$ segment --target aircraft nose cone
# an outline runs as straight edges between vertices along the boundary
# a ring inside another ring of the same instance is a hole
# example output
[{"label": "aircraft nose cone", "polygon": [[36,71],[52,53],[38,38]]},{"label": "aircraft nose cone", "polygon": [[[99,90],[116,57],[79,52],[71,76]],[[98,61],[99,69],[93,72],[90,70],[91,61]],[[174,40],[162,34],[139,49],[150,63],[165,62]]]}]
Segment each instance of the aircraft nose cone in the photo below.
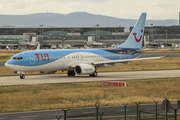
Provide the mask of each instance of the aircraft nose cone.
[{"label": "aircraft nose cone", "polygon": [[3,65],[8,68],[9,68],[9,64],[7,62]]},{"label": "aircraft nose cone", "polygon": [[4,65],[6,68],[7,64],[7,63],[5,63]]},{"label": "aircraft nose cone", "polygon": [[11,69],[12,67],[12,65],[10,63],[9,65],[7,61],[4,65],[6,68]]}]

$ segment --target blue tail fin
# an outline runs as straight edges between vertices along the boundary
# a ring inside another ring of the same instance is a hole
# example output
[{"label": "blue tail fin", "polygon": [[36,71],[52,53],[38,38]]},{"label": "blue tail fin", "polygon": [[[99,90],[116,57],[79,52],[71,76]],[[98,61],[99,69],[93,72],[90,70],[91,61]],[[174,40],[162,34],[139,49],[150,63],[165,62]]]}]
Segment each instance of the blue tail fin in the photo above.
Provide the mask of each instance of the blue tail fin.
[{"label": "blue tail fin", "polygon": [[143,37],[144,33],[144,30],[146,18],[146,13],[142,13],[139,19],[131,32],[128,38],[125,42],[120,45],[119,45],[114,48],[139,48],[139,50],[142,46]]}]

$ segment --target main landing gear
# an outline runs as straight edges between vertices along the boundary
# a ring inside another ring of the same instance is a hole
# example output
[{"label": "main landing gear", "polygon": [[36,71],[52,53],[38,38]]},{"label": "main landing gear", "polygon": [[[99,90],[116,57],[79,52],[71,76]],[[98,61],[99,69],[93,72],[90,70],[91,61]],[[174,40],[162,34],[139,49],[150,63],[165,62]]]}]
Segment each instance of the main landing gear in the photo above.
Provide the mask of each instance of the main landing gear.
[{"label": "main landing gear", "polygon": [[67,74],[69,76],[75,76],[75,72],[73,71],[68,71]]},{"label": "main landing gear", "polygon": [[[69,76],[75,76],[76,73],[73,71],[68,71],[67,74]],[[90,77],[97,77],[98,73],[96,71],[92,74],[89,74]]]},{"label": "main landing gear", "polygon": [[23,74],[21,74],[20,77],[20,79],[25,79],[25,75]]},{"label": "main landing gear", "polygon": [[90,77],[97,77],[98,73],[96,71],[92,74],[89,74]]}]

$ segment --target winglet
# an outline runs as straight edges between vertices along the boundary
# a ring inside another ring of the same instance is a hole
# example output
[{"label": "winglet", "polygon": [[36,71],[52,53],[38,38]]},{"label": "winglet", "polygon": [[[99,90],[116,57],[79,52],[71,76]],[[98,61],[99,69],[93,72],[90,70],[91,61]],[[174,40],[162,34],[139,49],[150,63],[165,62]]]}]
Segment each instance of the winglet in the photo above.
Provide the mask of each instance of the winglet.
[{"label": "winglet", "polygon": [[36,50],[40,50],[40,42],[37,46]]},{"label": "winglet", "polygon": [[175,47],[175,44],[174,44],[169,52],[164,56],[162,57],[164,58],[169,56],[173,51]]}]

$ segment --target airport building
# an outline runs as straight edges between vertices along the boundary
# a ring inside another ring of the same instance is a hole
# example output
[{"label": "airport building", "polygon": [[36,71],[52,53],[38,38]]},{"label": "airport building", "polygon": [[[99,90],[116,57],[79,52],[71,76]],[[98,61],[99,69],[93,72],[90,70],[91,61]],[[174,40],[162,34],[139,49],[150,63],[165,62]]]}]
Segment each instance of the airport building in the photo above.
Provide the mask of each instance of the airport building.
[{"label": "airport building", "polygon": [[62,44],[66,43],[75,45],[78,44],[84,44],[84,41],[87,41],[89,36],[93,36],[93,40],[97,42],[109,42],[121,40],[125,40],[127,37],[127,36],[124,31],[125,27],[120,27],[122,26],[116,27],[102,27],[98,25],[94,27],[28,27],[24,28],[14,27],[0,27],[0,45],[13,45],[22,44],[26,43],[31,42],[32,38],[35,38],[36,41],[42,44]]},{"label": "airport building", "polygon": [[[98,25],[97,25],[93,27],[43,27],[42,25],[39,27],[0,27],[0,46],[4,46],[25,45],[32,43],[30,42],[35,42],[31,45],[38,43],[38,42],[44,45],[62,45],[62,46],[66,44],[75,45],[84,45],[85,41],[87,41],[89,37],[92,37],[92,41],[98,42],[103,44],[107,46],[113,44],[119,44],[125,41],[127,38],[129,34],[124,31],[125,27],[120,26],[116,27],[102,27]],[[151,23],[151,26],[145,27],[144,39],[145,43],[145,44],[149,44],[176,43],[180,43],[180,26],[153,26]],[[130,32],[133,28],[134,27],[130,27]]]}]

